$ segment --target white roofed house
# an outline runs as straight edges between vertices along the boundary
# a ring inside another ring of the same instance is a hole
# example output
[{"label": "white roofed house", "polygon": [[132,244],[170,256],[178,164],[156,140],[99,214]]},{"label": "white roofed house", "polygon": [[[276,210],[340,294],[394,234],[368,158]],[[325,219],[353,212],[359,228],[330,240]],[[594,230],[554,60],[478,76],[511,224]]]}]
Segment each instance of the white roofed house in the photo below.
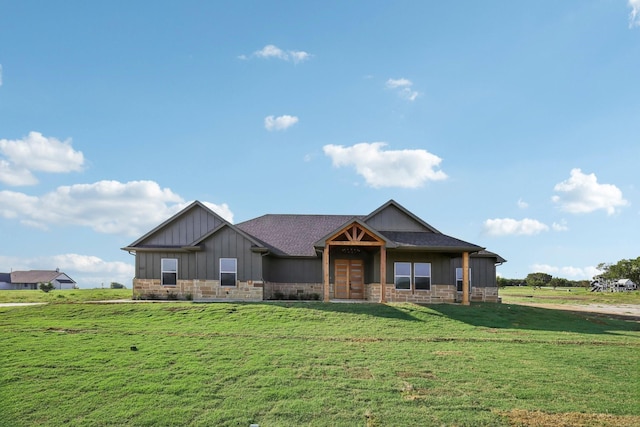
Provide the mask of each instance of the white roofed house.
[{"label": "white roofed house", "polygon": [[[10,273],[0,273],[0,289],[9,290],[32,290],[39,289],[40,283],[51,283],[58,290],[66,290],[75,288],[76,282],[66,274],[57,270],[40,270],[18,271],[14,271]],[[10,279],[7,282],[6,278]]]}]

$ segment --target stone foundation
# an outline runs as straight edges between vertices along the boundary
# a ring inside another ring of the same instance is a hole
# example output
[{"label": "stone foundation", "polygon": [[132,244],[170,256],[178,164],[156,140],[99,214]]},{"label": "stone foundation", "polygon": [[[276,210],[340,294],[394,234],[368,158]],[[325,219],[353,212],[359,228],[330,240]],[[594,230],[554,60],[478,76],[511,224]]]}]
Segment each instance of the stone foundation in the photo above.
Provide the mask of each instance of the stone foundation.
[{"label": "stone foundation", "polygon": [[289,283],[265,282],[264,287],[264,299],[269,300],[277,300],[286,299],[291,300],[295,299],[318,300],[322,300],[323,296],[324,288],[322,283]]},{"label": "stone foundation", "polygon": [[133,291],[134,297],[144,299],[175,299],[198,300],[236,300],[259,301],[263,301],[263,286],[262,282],[247,281],[248,282],[237,282],[236,287],[221,287],[218,280],[178,280],[177,286],[162,286],[159,279],[134,279],[133,284]]}]

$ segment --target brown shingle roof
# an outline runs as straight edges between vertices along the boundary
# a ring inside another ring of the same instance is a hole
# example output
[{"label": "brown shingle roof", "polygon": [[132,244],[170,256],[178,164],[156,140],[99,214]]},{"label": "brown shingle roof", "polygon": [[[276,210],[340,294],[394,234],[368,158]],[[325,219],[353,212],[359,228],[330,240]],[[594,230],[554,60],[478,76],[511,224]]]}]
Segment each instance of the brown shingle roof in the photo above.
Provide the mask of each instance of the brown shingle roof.
[{"label": "brown shingle roof", "polygon": [[403,232],[381,231],[380,233],[388,239],[398,244],[399,247],[431,248],[441,250],[456,250],[478,251],[484,248],[441,233],[421,232]]},{"label": "brown shingle roof", "polygon": [[261,241],[273,254],[283,256],[315,256],[314,243],[353,219],[362,219],[362,216],[337,215],[291,215],[269,214],[235,225],[241,230]]},{"label": "brown shingle roof", "polygon": [[52,281],[64,273],[59,271],[51,270],[31,270],[29,271],[17,271],[11,272],[11,283],[23,284],[28,283],[32,284],[43,283],[47,283]]}]

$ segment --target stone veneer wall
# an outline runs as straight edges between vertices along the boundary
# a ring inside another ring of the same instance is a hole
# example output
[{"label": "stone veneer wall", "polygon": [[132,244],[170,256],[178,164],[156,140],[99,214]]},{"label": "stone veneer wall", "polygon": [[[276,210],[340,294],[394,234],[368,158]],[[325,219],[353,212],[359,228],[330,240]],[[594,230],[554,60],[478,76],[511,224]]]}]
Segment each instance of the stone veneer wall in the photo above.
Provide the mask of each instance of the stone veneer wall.
[{"label": "stone veneer wall", "polygon": [[[487,302],[501,302],[498,294],[498,287],[472,287],[470,298],[472,302],[476,301]],[[462,298],[460,292],[460,299]]]},{"label": "stone veneer wall", "polygon": [[258,301],[263,300],[263,283],[250,281],[244,282],[237,282],[237,286],[233,287],[221,287],[218,280],[178,280],[177,286],[162,286],[159,279],[134,279],[133,284],[133,294],[142,298],[153,298],[168,299],[170,294],[175,295],[179,299],[191,299],[195,300],[220,299]]},{"label": "stone veneer wall", "polygon": [[310,299],[312,294],[317,294],[319,301],[323,299],[324,288],[322,283],[291,283],[269,282],[264,282],[264,299],[268,300],[272,299],[276,299],[276,293],[281,293],[284,299],[290,299],[290,296],[295,295],[295,296],[302,295]]},{"label": "stone veneer wall", "polygon": [[[413,292],[409,290],[396,290],[394,284],[386,284],[385,289],[386,302],[403,302],[426,303],[450,303],[455,302],[456,296],[456,289],[455,285],[432,285],[430,291],[417,291]],[[380,283],[373,283],[365,285],[365,298],[371,302],[380,302]]]}]

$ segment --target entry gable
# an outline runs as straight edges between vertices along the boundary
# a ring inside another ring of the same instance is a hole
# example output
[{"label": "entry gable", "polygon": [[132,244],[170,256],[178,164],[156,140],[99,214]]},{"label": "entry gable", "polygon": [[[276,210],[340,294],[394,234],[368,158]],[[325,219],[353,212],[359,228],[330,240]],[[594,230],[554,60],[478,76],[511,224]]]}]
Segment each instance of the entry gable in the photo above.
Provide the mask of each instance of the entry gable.
[{"label": "entry gable", "polygon": [[314,246],[320,249],[326,245],[361,246],[380,246],[395,247],[394,243],[390,241],[385,237],[358,219],[354,219],[337,230],[332,232],[328,235],[316,242]]},{"label": "entry gable", "polygon": [[221,226],[229,223],[199,201],[194,201],[193,203],[176,214],[128,246],[122,249],[133,251],[137,249],[150,248],[161,248],[180,247],[189,245],[209,232]]},{"label": "entry gable", "polygon": [[423,232],[440,233],[439,231],[393,200],[390,200],[367,216],[364,221],[368,226],[381,231],[414,232]]}]

